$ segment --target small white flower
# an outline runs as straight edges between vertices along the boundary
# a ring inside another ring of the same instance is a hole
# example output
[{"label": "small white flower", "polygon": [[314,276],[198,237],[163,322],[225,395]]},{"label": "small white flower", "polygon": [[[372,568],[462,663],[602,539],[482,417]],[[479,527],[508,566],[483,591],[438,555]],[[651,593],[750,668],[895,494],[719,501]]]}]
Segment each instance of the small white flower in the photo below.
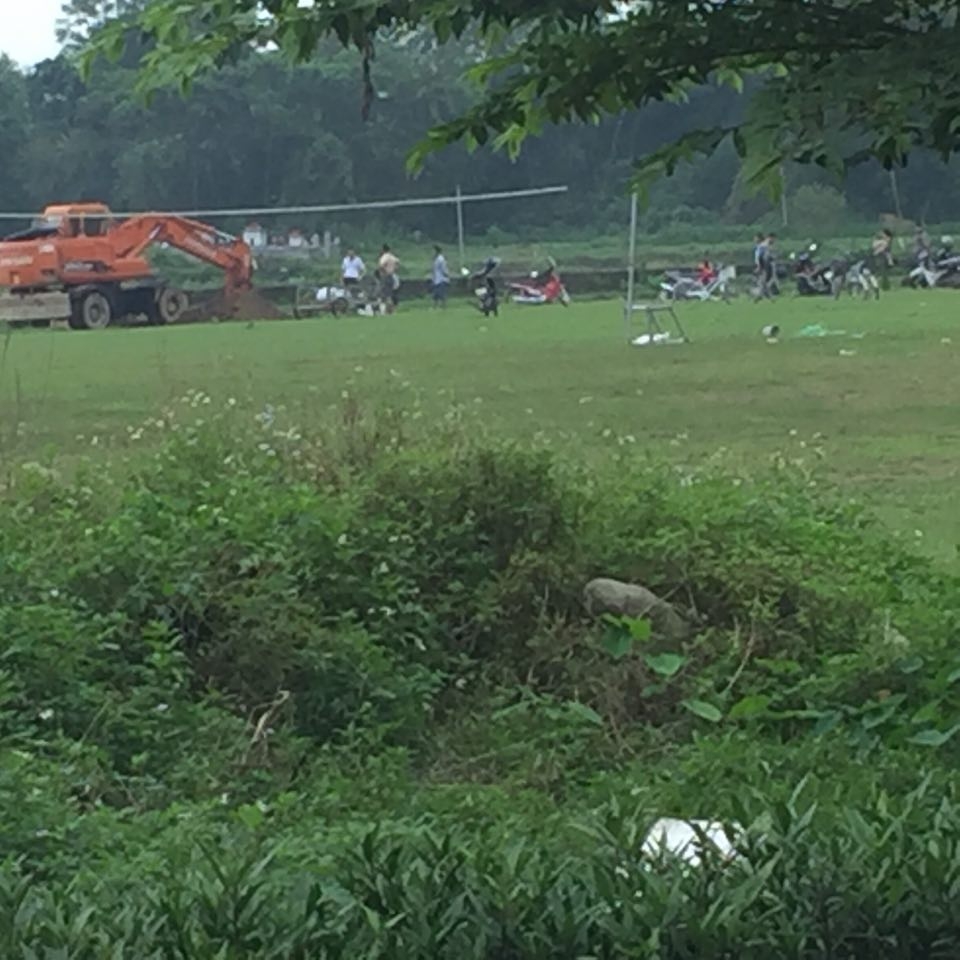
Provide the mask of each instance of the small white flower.
[{"label": "small white flower", "polygon": [[166,703],[159,703],[155,708],[155,712],[160,713],[166,713],[169,709],[169,705]]},{"label": "small white flower", "polygon": [[346,546],[348,542],[347,534],[343,533],[345,534],[341,534],[337,541],[339,546]]},{"label": "small white flower", "polygon": [[38,715],[39,719],[43,721],[49,721],[54,718],[55,713],[54,709],[49,708],[40,711]]}]

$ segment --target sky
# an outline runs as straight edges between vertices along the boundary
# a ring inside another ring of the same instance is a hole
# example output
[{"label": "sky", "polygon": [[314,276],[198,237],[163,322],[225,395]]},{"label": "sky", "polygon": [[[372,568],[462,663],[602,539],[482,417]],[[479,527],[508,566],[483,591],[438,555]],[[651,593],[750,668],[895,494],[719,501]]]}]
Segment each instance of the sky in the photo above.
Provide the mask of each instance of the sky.
[{"label": "sky", "polygon": [[0,52],[5,53],[22,66],[30,66],[57,53],[58,47],[55,37],[55,24],[61,8],[61,0],[0,0]]}]

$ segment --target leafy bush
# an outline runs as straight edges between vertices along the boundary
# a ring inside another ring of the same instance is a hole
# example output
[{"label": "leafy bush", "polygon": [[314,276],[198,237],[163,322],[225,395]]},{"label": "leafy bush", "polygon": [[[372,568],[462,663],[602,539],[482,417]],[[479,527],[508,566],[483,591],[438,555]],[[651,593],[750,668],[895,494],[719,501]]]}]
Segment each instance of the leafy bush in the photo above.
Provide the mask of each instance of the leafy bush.
[{"label": "leafy bush", "polygon": [[[878,956],[910,956],[957,946],[951,903],[957,820],[948,772],[960,723],[957,581],[924,561],[805,469],[784,463],[750,480],[705,467],[680,471],[625,458],[590,470],[560,454],[458,433],[455,417],[434,437],[411,444],[403,410],[371,415],[347,403],[338,422],[304,438],[264,412],[257,427],[228,417],[189,426],[168,417],[165,442],[128,475],[60,477],[50,468],[23,470],[0,515],[0,627],[6,642],[0,673],[0,842],[11,860],[0,888],[2,955],[220,956],[628,956]],[[673,813],[758,823],[754,866],[714,867],[701,874],[639,869],[638,838],[653,817]],[[685,641],[661,635],[644,620],[587,616],[581,591],[597,575],[641,583],[672,603],[692,626]],[[913,793],[919,755],[933,768],[929,785]],[[797,768],[812,774],[792,800]]]},{"label": "leafy bush", "polygon": [[504,829],[479,832],[427,824],[365,831],[312,876],[296,876],[282,847],[269,848],[242,830],[220,835],[217,842],[176,850],[136,886],[115,887],[109,875],[98,885],[38,885],[9,866],[0,877],[0,935],[5,955],[128,955],[190,959],[210,956],[424,958],[516,959],[556,956],[706,958],[789,956],[846,960],[955,956],[960,944],[955,887],[960,878],[960,812],[954,790],[945,795],[924,782],[899,800],[873,788],[853,807],[833,806],[829,825],[824,826],[801,781],[785,801],[744,804],[745,836],[738,841],[739,856],[730,863],[708,853],[699,870],[666,860],[644,860],[638,852],[651,815],[612,803],[550,837]]}]

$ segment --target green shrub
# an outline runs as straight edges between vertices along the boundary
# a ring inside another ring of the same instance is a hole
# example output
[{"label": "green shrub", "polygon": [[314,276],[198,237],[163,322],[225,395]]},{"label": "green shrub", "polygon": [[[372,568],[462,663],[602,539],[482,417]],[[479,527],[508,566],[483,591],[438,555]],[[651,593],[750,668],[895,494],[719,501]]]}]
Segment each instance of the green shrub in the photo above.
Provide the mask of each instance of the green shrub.
[{"label": "green shrub", "polygon": [[745,835],[738,843],[740,857],[728,863],[708,854],[700,869],[640,857],[640,845],[656,814],[611,803],[549,836],[518,822],[481,830],[427,824],[368,829],[328,858],[323,868],[302,877],[291,871],[285,849],[256,840],[257,820],[196,846],[182,845],[132,887],[115,886],[109,874],[98,885],[35,884],[11,866],[0,877],[0,939],[5,955],[135,956],[192,958],[256,956],[266,958],[359,956],[419,960],[563,957],[762,958],[776,956],[842,960],[955,956],[960,946],[960,921],[954,889],[960,877],[960,811],[954,791],[934,791],[926,781],[897,800],[878,789],[867,790],[854,807],[834,802],[827,826],[798,782],[784,801],[751,800],[742,806]]},{"label": "green shrub", "polygon": [[[659,956],[710,956],[707,942],[796,956],[819,956],[823,898],[853,912],[852,926],[838,925],[836,956],[867,956],[880,934],[906,957],[933,931],[953,945],[948,905],[903,920],[880,860],[852,854],[852,836],[870,836],[926,892],[919,870],[953,884],[947,852],[916,862],[882,807],[903,809],[914,766],[934,764],[937,787],[952,802],[947,775],[960,725],[957,581],[920,558],[808,473],[783,466],[748,480],[707,468],[679,471],[624,458],[588,469],[565,455],[446,431],[411,444],[401,411],[374,416],[348,405],[306,440],[263,417],[259,426],[227,419],[181,429],[128,475],[64,480],[50,470],[25,470],[0,513],[0,633],[0,802],[8,812],[0,844],[13,861],[2,896],[11,932],[1,954],[102,956],[115,943],[136,956],[543,956],[624,956],[625,943]],[[650,816],[663,813],[757,819],[767,810],[764,883],[781,901],[746,896],[756,876],[634,878],[657,909],[624,911],[628,891],[616,870]],[[659,636],[644,620],[592,619],[582,605],[583,586],[596,575],[641,583],[673,603],[693,626],[685,641]],[[798,768],[812,771],[805,791],[823,804],[816,827],[841,831],[832,846],[773,815]],[[931,788],[897,821],[950,852],[955,828],[953,806],[930,827]],[[572,811],[595,828],[612,797],[644,807],[632,820],[617,811],[605,840],[574,838],[559,813]],[[829,888],[794,884],[784,865],[831,881]],[[384,824],[372,851],[356,843],[373,821]],[[844,884],[865,884],[869,895],[859,909]],[[142,876],[150,882],[128,903],[120,893]],[[863,771],[891,791],[882,805]],[[843,818],[852,803],[869,826]],[[260,864],[273,840],[276,862]],[[179,892],[165,875],[188,878]]]}]

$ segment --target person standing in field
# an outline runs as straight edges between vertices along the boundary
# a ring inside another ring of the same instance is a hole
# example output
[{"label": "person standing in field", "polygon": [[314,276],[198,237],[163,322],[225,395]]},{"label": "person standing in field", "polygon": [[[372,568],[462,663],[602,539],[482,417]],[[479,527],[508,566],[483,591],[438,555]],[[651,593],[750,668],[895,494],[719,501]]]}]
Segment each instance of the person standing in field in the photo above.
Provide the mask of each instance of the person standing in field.
[{"label": "person standing in field", "polygon": [[450,284],[450,277],[447,262],[441,248],[438,244],[434,247],[435,255],[432,270],[432,294],[435,307],[446,307]]},{"label": "person standing in field", "polygon": [[351,247],[347,252],[342,262],[342,271],[341,271],[343,286],[348,292],[352,292],[359,286],[360,282],[366,271],[365,264],[362,260]]},{"label": "person standing in field", "polygon": [[755,269],[757,276],[757,285],[756,300],[767,299],[772,299],[775,276],[775,265],[772,247],[775,239],[772,234],[765,236],[758,234],[754,251]]},{"label": "person standing in field", "polygon": [[885,290],[890,290],[889,273],[894,264],[893,249],[894,236],[890,229],[884,228],[874,238],[872,244],[873,271],[880,276],[881,288]]},{"label": "person standing in field", "polygon": [[386,304],[388,313],[393,313],[399,303],[399,294],[400,280],[398,272],[400,263],[399,259],[395,256],[388,245],[384,244],[378,265],[378,273],[380,281],[381,297]]}]

